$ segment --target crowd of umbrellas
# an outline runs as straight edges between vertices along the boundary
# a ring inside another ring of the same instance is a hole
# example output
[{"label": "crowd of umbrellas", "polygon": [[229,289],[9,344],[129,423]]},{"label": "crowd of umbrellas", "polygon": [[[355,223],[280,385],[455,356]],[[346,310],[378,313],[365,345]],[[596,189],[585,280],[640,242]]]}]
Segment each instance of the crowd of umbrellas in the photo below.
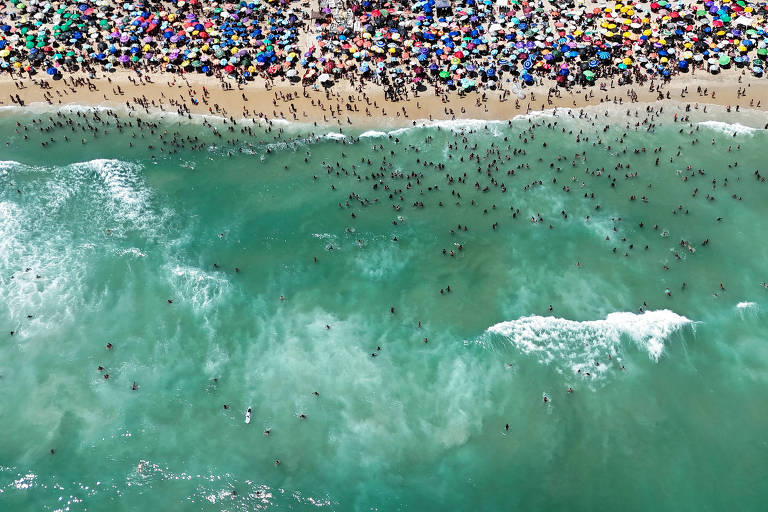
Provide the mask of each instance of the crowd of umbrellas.
[{"label": "crowd of umbrellas", "polygon": [[600,78],[618,78],[619,83],[654,77],[665,79],[695,70],[714,74],[731,67],[742,68],[757,77],[763,76],[768,52],[768,4],[744,0],[658,2],[558,2],[514,0],[477,0],[361,1],[340,5],[323,3],[313,12],[309,1],[265,0],[227,3],[198,0],[124,2],[105,0],[78,1],[9,0],[0,11],[0,71],[15,73],[46,73],[56,79],[79,71],[131,69],[234,77],[243,82],[259,77],[328,87],[345,78],[355,83],[372,82],[419,88],[436,86],[445,91],[501,87],[504,81],[529,85],[549,79],[562,86],[593,83]]}]

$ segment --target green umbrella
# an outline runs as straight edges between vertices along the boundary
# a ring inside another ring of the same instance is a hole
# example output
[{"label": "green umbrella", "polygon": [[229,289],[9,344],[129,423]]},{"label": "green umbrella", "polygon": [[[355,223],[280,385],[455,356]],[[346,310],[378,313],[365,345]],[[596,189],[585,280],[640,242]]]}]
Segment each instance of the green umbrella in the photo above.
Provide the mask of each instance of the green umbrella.
[{"label": "green umbrella", "polygon": [[764,58],[764,57],[768,56],[768,48],[759,48],[757,51],[757,55]]},{"label": "green umbrella", "polygon": [[441,71],[439,74],[440,77],[442,78],[446,78],[450,77],[450,73],[447,71]]},{"label": "green umbrella", "polygon": [[761,67],[763,66],[763,62],[762,61],[758,59],[754,59],[752,63],[754,67],[755,66]]},{"label": "green umbrella", "polygon": [[723,15],[719,18],[724,22],[730,22],[731,20],[730,16],[726,14],[724,15]]},{"label": "green umbrella", "polygon": [[584,74],[585,78],[590,81],[595,79],[595,74],[593,71],[589,70],[585,70],[583,74]]},{"label": "green umbrella", "polygon": [[719,58],[719,64],[722,66],[726,66],[730,64],[731,60],[729,56],[727,55],[721,55]]}]

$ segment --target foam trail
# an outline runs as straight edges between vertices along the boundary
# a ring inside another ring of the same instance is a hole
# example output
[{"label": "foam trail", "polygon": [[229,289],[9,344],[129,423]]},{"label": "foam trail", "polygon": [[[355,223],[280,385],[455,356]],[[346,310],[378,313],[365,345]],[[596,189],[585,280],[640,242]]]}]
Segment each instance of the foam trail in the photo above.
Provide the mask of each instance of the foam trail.
[{"label": "foam trail", "polygon": [[698,125],[729,135],[754,135],[759,129],[747,126],[737,123],[728,123],[720,121],[709,120],[709,121],[698,122]]},{"label": "foam trail", "polygon": [[[560,370],[568,367],[575,372],[583,368],[591,368],[590,372],[597,375],[609,369],[606,359],[608,354],[620,361],[616,356],[623,338],[629,338],[648,353],[649,357],[655,361],[661,356],[666,338],[681,328],[692,323],[692,321],[669,310],[659,310],[636,314],[628,312],[611,312],[605,319],[589,321],[577,321],[554,317],[528,316],[494,325],[487,329],[486,334],[502,336],[522,353],[536,355],[542,364],[556,364]],[[595,361],[604,361],[601,366],[594,365]]]},{"label": "foam trail", "polygon": [[739,309],[748,309],[757,308],[757,304],[754,302],[740,302],[735,306]]}]

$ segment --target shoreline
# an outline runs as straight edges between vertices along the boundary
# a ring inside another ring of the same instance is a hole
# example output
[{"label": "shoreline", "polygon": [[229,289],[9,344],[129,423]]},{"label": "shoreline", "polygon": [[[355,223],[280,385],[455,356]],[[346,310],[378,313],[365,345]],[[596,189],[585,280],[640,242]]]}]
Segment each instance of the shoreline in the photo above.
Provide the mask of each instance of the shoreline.
[{"label": "shoreline", "polygon": [[[479,120],[504,121],[523,115],[555,109],[579,109],[603,105],[623,108],[632,105],[659,103],[662,94],[665,101],[675,101],[702,108],[716,106],[741,110],[768,111],[768,81],[733,72],[699,79],[692,75],[671,82],[659,84],[657,89],[632,85],[562,89],[541,86],[524,89],[524,100],[499,90],[446,99],[429,93],[394,102],[385,99],[383,89],[368,87],[360,91],[345,87],[330,91],[302,90],[294,86],[279,86],[268,89],[263,83],[225,89],[216,79],[205,77],[180,78],[171,74],[151,75],[151,81],[137,75],[123,72],[98,77],[76,76],[71,80],[13,80],[6,76],[0,77],[0,85],[11,95],[0,98],[0,108],[12,106],[27,108],[79,106],[127,110],[148,115],[169,114],[210,116],[232,120],[251,119],[273,124],[285,122],[328,128],[334,127],[382,129],[412,126],[414,121]],[[24,107],[15,102],[16,97],[22,100]]]}]

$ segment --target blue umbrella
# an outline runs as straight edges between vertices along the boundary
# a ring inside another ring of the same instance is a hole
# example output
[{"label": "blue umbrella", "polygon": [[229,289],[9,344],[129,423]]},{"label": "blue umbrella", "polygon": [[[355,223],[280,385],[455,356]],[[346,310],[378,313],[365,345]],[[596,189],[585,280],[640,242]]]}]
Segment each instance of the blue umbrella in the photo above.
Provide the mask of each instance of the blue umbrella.
[{"label": "blue umbrella", "polygon": [[57,74],[57,69],[54,67],[48,67],[46,71],[48,75],[49,75],[53,76]]}]

